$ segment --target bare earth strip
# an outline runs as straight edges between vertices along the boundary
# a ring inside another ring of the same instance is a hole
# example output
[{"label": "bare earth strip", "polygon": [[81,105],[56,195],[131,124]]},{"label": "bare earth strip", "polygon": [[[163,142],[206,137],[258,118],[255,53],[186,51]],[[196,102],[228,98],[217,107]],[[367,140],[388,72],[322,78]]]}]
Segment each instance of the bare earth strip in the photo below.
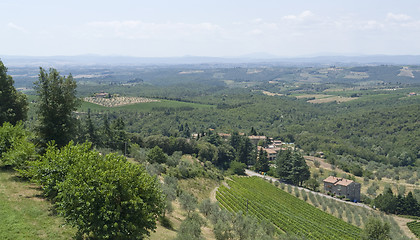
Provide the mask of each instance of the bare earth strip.
[{"label": "bare earth strip", "polygon": [[269,92],[267,91],[262,91],[263,94],[270,96],[283,96],[283,94]]},{"label": "bare earth strip", "polygon": [[159,102],[159,100],[137,97],[119,97],[105,98],[91,97],[87,97],[83,99],[85,100],[84,101],[100,105],[106,107],[113,107],[126,105],[139,103],[158,102]]},{"label": "bare earth strip", "polygon": [[316,94],[315,94],[305,94],[303,95],[299,95],[295,97],[299,99],[308,98],[313,98],[320,99],[333,97],[333,95]]},{"label": "bare earth strip", "polygon": [[307,102],[316,104],[321,103],[323,103],[334,102],[334,101],[338,103],[351,101],[357,99],[356,97],[352,98],[337,96],[333,97],[323,98],[311,100],[307,101]]}]

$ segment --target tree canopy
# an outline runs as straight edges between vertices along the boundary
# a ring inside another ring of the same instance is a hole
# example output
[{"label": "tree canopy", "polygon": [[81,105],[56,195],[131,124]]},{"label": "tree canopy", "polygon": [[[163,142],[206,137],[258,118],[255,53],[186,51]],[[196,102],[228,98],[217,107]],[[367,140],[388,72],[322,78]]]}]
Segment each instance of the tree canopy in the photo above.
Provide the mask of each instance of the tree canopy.
[{"label": "tree canopy", "polygon": [[79,236],[95,239],[143,239],[150,231],[156,229],[156,219],[162,212],[164,204],[164,198],[156,178],[150,176],[142,166],[129,163],[124,157],[113,154],[102,156],[99,152],[92,150],[90,142],[75,145],[72,142],[60,149],[50,144],[44,156],[40,160],[33,163],[31,176],[36,182],[40,183],[46,196],[54,200],[60,214],[64,216],[66,220],[77,228]]},{"label": "tree canopy", "polygon": [[69,141],[73,139],[75,132],[75,118],[72,113],[76,110],[80,103],[78,98],[76,96],[76,83],[71,74],[68,77],[60,76],[59,72],[55,69],[51,68],[48,73],[41,67],[38,79],[35,83],[35,89],[38,95],[38,107],[37,111],[39,124],[38,125],[38,132],[41,144],[46,145],[49,141],[54,140],[59,147],[66,145]]},{"label": "tree canopy", "polygon": [[14,81],[12,77],[7,74],[7,69],[4,65],[0,59],[0,126],[5,122],[11,122],[14,126],[18,121],[25,120],[27,116],[28,106],[26,95],[17,91],[14,86]]},{"label": "tree canopy", "polygon": [[285,181],[291,183],[295,185],[302,185],[304,181],[308,180],[310,176],[309,168],[305,161],[305,160],[299,152],[295,151],[287,150],[283,150],[285,151],[280,151],[277,157],[276,162],[277,166],[276,170],[280,178]]}]

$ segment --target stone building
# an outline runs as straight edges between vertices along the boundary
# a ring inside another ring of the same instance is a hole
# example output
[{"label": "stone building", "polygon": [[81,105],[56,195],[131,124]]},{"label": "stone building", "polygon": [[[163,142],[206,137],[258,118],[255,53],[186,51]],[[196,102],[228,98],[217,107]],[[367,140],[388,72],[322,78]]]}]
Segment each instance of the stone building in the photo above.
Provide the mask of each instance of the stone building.
[{"label": "stone building", "polygon": [[334,194],[337,196],[344,196],[344,197],[356,202],[360,201],[360,194],[361,184],[348,179],[340,178],[332,176],[327,177],[324,181],[323,179],[324,184],[324,188],[325,192],[329,193]]}]

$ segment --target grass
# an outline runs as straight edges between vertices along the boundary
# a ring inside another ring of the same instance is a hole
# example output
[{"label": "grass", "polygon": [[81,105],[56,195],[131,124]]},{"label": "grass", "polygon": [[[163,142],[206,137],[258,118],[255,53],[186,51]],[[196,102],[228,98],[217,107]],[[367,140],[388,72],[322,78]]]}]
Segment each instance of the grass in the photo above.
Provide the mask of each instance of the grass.
[{"label": "grass", "polygon": [[41,191],[34,185],[18,178],[15,172],[11,170],[0,168],[0,239],[62,239],[71,239],[75,234],[75,230],[69,226],[65,225],[64,219],[51,213],[52,204],[40,197]]},{"label": "grass", "polygon": [[179,182],[179,186],[183,189],[191,193],[197,198],[199,202],[206,198],[209,198],[212,191],[215,188],[219,185],[219,181],[217,180],[206,178],[200,177],[202,178],[184,179],[180,180]]}]

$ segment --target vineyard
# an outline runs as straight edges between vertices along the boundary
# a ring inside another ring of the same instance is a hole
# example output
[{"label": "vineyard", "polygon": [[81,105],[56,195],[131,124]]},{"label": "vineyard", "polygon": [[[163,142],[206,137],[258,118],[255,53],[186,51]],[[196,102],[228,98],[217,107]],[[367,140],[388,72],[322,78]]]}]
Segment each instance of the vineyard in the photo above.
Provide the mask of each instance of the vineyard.
[{"label": "vineyard", "polygon": [[235,212],[241,211],[245,213],[252,214],[260,220],[266,219],[274,224],[277,228],[279,232],[284,232],[299,235],[311,239],[359,239],[361,229],[331,215],[297,198],[257,177],[232,177],[232,180],[227,180],[228,186],[222,185],[219,189],[216,196],[222,207],[230,211]]},{"label": "vineyard", "polygon": [[417,238],[420,238],[420,222],[418,221],[414,221],[407,223],[408,228],[415,234]]}]

